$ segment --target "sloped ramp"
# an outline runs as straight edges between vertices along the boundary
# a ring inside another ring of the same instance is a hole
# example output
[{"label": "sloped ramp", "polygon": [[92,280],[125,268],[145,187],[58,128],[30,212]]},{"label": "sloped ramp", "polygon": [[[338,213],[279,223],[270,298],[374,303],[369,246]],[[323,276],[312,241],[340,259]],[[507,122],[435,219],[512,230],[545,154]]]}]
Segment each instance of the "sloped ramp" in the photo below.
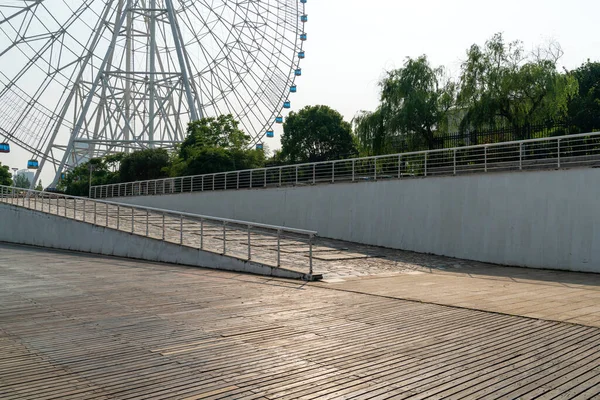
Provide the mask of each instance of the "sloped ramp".
[{"label": "sloped ramp", "polygon": [[10,204],[5,201],[0,203],[0,241],[4,242],[115,256],[151,261],[162,262],[263,275],[283,278],[313,280],[320,277],[291,269],[271,266],[259,262],[245,260],[228,255],[224,255],[142,235],[82,221],[67,217],[26,207],[27,201],[20,205]]}]

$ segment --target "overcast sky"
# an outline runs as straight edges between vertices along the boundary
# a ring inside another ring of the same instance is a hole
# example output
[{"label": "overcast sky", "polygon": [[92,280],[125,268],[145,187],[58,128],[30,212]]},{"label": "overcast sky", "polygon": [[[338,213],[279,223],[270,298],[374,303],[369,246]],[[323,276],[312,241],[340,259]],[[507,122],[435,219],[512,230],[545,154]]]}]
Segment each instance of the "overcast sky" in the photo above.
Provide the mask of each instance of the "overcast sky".
[{"label": "overcast sky", "polygon": [[[408,2],[400,0],[308,0],[306,7],[309,18],[306,28],[308,39],[305,45],[306,59],[302,61],[303,76],[298,79],[298,93],[291,96],[292,109],[297,111],[305,105],[326,104],[340,111],[349,122],[358,110],[372,110],[377,106],[378,94],[377,82],[383,75],[384,71],[402,66],[405,58],[427,54],[433,65],[443,65],[456,76],[467,48],[474,43],[482,44],[495,33],[503,32],[507,40],[522,39],[527,50],[550,41],[558,41],[565,52],[560,65],[570,69],[575,68],[588,59],[600,60],[600,26],[597,21],[600,14],[600,0],[508,0],[491,2],[483,0],[425,0]],[[5,165],[24,167],[28,156],[24,151],[15,151],[9,155],[0,155],[0,161]],[[45,184],[50,182],[53,173],[49,170],[42,175]],[[271,149],[279,147],[278,138],[266,142]]]}]

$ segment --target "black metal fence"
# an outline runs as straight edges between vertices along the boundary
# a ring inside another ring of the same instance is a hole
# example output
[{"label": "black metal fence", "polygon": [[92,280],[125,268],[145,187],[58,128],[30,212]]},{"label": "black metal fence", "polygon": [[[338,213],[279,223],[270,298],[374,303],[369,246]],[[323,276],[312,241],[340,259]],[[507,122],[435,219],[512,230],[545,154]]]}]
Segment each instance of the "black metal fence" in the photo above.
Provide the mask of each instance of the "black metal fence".
[{"label": "black metal fence", "polygon": [[519,127],[505,126],[499,126],[487,129],[475,130],[468,132],[459,132],[436,134],[433,141],[433,148],[420,138],[400,136],[391,140],[390,145],[392,152],[397,153],[428,150],[434,150],[475,145],[497,143],[560,136],[572,134],[581,133],[576,127],[571,126],[563,121],[549,121],[542,123],[531,124]]}]

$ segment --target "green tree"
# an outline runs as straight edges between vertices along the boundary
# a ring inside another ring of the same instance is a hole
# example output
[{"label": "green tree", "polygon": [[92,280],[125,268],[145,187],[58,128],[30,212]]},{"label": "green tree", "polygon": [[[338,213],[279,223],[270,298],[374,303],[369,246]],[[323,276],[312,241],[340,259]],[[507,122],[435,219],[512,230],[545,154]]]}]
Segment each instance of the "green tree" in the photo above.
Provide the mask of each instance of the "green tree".
[{"label": "green tree", "polygon": [[264,150],[248,149],[250,137],[241,130],[237,121],[230,114],[215,118],[204,118],[200,120],[189,122],[187,131],[188,135],[179,147],[179,151],[172,156],[168,170],[171,176],[193,175],[263,167],[265,160]]},{"label": "green tree", "polygon": [[155,149],[148,149],[134,152],[124,155],[120,161],[119,174],[119,178],[121,182],[125,182],[163,178],[168,176],[166,170],[170,162],[167,150],[160,148]]},{"label": "green tree", "polygon": [[577,80],[571,75],[559,73],[556,67],[557,61],[563,55],[559,45],[552,45],[547,49],[539,49],[534,53],[526,54],[520,41],[506,43],[501,33],[495,35],[481,47],[475,44],[467,51],[467,59],[461,66],[459,105],[465,110],[465,116],[461,123],[461,131],[474,130],[506,124],[512,127],[522,139],[528,131],[529,125],[535,122],[558,118],[565,116],[569,99],[576,95],[578,90]]},{"label": "green tree", "polygon": [[455,84],[446,77],[443,67],[433,68],[424,54],[416,59],[408,58],[402,68],[388,72],[386,77],[380,82],[381,92],[380,105],[375,112],[361,112],[354,120],[356,134],[362,147],[370,154],[382,154],[391,150],[393,140],[399,138],[405,140],[414,148],[424,147],[431,149],[435,148],[435,136],[437,132],[446,130],[447,126],[448,114],[455,101]]},{"label": "green tree", "polygon": [[11,186],[12,186],[12,180],[10,172],[8,166],[3,166],[1,162],[0,165],[0,185]]},{"label": "green tree", "polygon": [[14,182],[14,186],[20,188],[29,189],[31,184],[30,180],[24,175],[20,174],[15,177]]},{"label": "green tree", "polygon": [[67,194],[77,196],[87,196],[89,192],[90,182],[90,166],[92,169],[92,178],[91,185],[102,185],[120,182],[118,170],[119,161],[125,156],[120,152],[119,154],[110,155],[103,158],[94,158],[87,162],[80,165],[65,173],[65,177],[59,181],[57,188]]},{"label": "green tree", "polygon": [[570,73],[578,81],[579,87],[579,91],[578,95],[572,98],[568,105],[568,116],[570,125],[577,127],[578,131],[582,133],[595,131],[600,129],[600,62],[592,62],[588,61],[578,68]]},{"label": "green tree", "polygon": [[353,137],[351,124],[345,121],[340,113],[324,105],[306,106],[297,113],[291,111],[284,124],[284,132],[281,138],[282,147],[280,156],[290,162],[311,162],[331,160],[354,156],[357,152]]},{"label": "green tree", "polygon": [[44,189],[43,186],[42,182],[43,181],[39,180],[38,184],[35,188],[35,190],[42,191]]}]

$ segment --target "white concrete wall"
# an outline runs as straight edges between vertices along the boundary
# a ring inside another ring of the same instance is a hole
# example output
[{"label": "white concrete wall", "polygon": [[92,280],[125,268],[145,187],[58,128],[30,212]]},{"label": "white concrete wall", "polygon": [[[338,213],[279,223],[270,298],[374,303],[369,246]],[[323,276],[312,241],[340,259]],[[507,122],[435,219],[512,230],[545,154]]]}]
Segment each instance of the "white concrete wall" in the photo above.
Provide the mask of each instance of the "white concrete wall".
[{"label": "white concrete wall", "polygon": [[122,198],[114,200],[209,215],[316,230],[320,236],[374,245],[514,266],[600,272],[600,169],[565,170],[486,174],[463,176],[295,187]]},{"label": "white concrete wall", "polygon": [[0,202],[0,242],[7,242],[114,256],[203,267],[296,279],[304,278],[303,273],[268,266],[224,256],[146,237],[97,226],[87,223],[6,204]]}]

